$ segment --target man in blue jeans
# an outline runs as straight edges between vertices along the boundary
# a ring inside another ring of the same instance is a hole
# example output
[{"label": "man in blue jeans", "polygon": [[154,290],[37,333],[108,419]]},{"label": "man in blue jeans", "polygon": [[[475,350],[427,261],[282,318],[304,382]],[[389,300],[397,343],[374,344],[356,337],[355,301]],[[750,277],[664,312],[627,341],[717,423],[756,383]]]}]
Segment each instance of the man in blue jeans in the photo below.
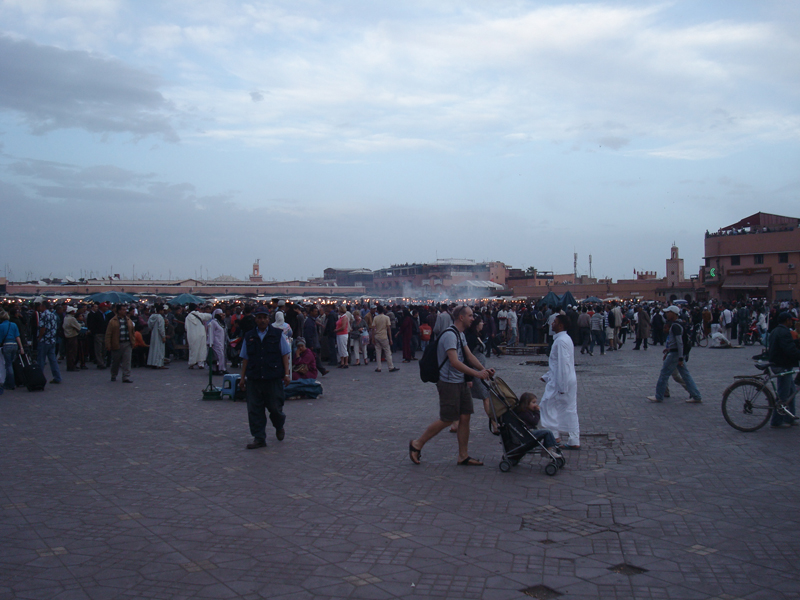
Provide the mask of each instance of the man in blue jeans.
[{"label": "man in blue jeans", "polygon": [[58,331],[58,318],[56,314],[49,310],[49,306],[47,302],[42,302],[39,308],[40,315],[39,318],[38,347],[37,352],[39,365],[43,372],[47,362],[49,362],[51,371],[53,378],[50,383],[55,384],[60,384],[62,380],[56,354],[58,345],[57,333]]},{"label": "man in blue jeans", "polygon": [[662,402],[665,394],[669,377],[677,369],[684,381],[690,396],[686,403],[702,403],[702,398],[684,361],[685,351],[683,345],[683,326],[677,322],[680,311],[676,306],[670,306],[663,310],[669,328],[669,332],[666,343],[662,368],[656,387],[655,396],[647,396],[651,402]]},{"label": "man in blue jeans", "polygon": [[[769,336],[769,348],[768,352],[769,362],[773,364],[772,371],[776,373],[789,371],[798,366],[800,359],[800,350],[792,336],[791,327],[797,319],[788,311],[779,314],[777,318],[778,324]],[[777,378],[777,389],[780,400],[792,415],[796,415],[795,404],[796,389],[792,372]],[[773,410],[770,427],[777,428],[798,425],[798,417],[787,414],[780,414],[778,410]]]}]

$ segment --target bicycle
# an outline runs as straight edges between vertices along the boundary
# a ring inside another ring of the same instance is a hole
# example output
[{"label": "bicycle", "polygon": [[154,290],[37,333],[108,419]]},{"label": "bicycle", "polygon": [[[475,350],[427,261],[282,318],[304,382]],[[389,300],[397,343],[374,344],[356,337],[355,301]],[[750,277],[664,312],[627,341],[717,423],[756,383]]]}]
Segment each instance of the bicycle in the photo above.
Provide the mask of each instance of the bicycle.
[{"label": "bicycle", "polygon": [[702,324],[698,324],[693,327],[693,336],[695,345],[702,347],[707,347],[709,342],[709,336],[706,335]]},{"label": "bicycle", "polygon": [[722,413],[727,423],[737,430],[745,432],[753,432],[764,426],[772,415],[773,410],[784,416],[796,418],[779,398],[777,391],[776,380],[780,376],[797,374],[799,370],[795,368],[771,374],[770,370],[774,365],[764,362],[757,362],[755,366],[763,373],[754,375],[735,376],[736,381],[727,388],[723,394],[722,403]]}]

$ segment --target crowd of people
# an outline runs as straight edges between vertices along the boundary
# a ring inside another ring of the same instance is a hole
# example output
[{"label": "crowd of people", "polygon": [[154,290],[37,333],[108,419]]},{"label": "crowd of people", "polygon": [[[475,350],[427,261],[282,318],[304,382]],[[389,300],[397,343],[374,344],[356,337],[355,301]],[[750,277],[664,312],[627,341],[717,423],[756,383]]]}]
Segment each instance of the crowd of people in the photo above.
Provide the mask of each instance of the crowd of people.
[{"label": "crowd of people", "polygon": [[[431,341],[440,342],[444,333],[454,327],[458,330],[442,353],[452,365],[451,384],[464,374],[484,378],[492,375],[483,365],[491,355],[501,357],[514,345],[540,345],[551,358],[551,368],[575,347],[591,356],[621,350],[630,339],[634,350],[647,350],[650,345],[664,346],[665,362],[651,401],[658,402],[669,396],[668,380],[671,376],[691,394],[688,402],[701,402],[701,395],[685,365],[697,335],[708,336],[722,348],[751,335],[766,347],[771,330],[782,325],[786,315],[797,319],[798,302],[770,303],[759,301],[660,304],[656,302],[597,302],[563,307],[488,299],[471,303],[468,320],[454,303],[380,304],[359,301],[303,304],[276,300],[268,302],[222,302],[183,306],[138,302],[127,304],[40,301],[27,303],[7,302],[0,311],[0,327],[5,391],[16,388],[13,365],[21,353],[35,358],[43,372],[49,365],[52,385],[62,383],[61,362],[68,372],[110,368],[110,380],[131,383],[133,368],[167,369],[184,359],[189,369],[213,369],[218,375],[241,368],[242,390],[253,376],[254,361],[271,360],[269,369],[259,362],[259,368],[279,372],[281,380],[315,379],[333,368],[346,369],[373,365],[376,372],[398,372],[392,353],[401,353],[403,363],[412,363]],[[575,398],[569,398],[555,417],[549,414],[547,392],[542,400],[543,422],[570,435],[567,446],[580,447]],[[268,352],[256,360],[250,354],[262,351],[254,339],[263,343],[273,329],[280,334]],[[261,411],[273,407],[272,420],[283,428],[283,417],[276,402],[264,400]],[[416,461],[430,431],[410,444],[411,459]],[[470,396],[486,403],[486,392],[479,386],[471,386]],[[434,430],[445,422],[458,432],[460,417],[438,420]],[[257,419],[253,443],[261,447],[262,419]],[[449,391],[449,418],[453,405],[466,392]],[[472,464],[465,445],[458,454],[461,464]],[[560,388],[557,394],[573,393]]]}]

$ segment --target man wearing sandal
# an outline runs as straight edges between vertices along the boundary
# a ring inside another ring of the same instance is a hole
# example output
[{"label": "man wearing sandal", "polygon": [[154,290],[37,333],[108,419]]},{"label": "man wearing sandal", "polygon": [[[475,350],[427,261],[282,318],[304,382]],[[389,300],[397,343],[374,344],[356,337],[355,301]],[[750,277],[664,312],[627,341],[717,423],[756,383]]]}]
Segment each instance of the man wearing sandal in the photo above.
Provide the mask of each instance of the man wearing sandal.
[{"label": "man wearing sandal", "polygon": [[494,376],[494,369],[486,369],[469,350],[464,334],[474,319],[472,309],[464,305],[459,305],[453,311],[454,324],[445,331],[438,340],[438,361],[441,366],[437,388],[439,396],[440,414],[439,419],[430,424],[419,438],[409,441],[409,458],[415,464],[420,464],[421,451],[425,444],[453,423],[458,422],[458,453],[457,464],[465,466],[482,466],[483,462],[469,456],[468,449],[470,416],[473,412],[473,401],[464,375],[484,380]]}]

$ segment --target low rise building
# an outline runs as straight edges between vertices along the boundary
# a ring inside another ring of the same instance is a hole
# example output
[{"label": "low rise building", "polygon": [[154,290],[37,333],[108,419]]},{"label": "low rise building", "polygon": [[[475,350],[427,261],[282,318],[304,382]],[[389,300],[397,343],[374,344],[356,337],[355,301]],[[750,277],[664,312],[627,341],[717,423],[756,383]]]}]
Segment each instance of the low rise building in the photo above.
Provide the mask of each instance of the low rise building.
[{"label": "low rise building", "polygon": [[788,300],[799,300],[798,285],[798,268],[800,264],[800,219],[767,213],[759,212],[712,233],[706,232],[704,264],[700,276],[711,297],[723,301],[734,301],[752,298],[765,298],[772,302]]},{"label": "low rise building", "polygon": [[684,273],[684,261],[679,255],[678,246],[672,245],[666,264],[666,276],[658,279],[655,271],[647,271],[636,273],[635,279],[620,279],[615,282],[610,279],[598,279],[581,276],[576,277],[572,274],[558,275],[547,272],[535,272],[533,277],[515,278],[509,279],[509,286],[513,288],[513,295],[534,298],[542,297],[551,291],[559,295],[569,291],[578,300],[594,297],[601,299],[655,300],[664,302],[681,299],[690,301],[707,299],[707,294],[697,277],[686,279]]},{"label": "low rise building", "polygon": [[[507,266],[501,262],[477,262],[466,259],[438,259],[432,263],[424,263],[400,264],[375,271],[373,281],[373,292],[380,294],[391,294],[410,297],[433,296],[457,289],[505,289]],[[476,282],[490,282],[498,285],[486,286],[465,283],[469,281]]]}]

